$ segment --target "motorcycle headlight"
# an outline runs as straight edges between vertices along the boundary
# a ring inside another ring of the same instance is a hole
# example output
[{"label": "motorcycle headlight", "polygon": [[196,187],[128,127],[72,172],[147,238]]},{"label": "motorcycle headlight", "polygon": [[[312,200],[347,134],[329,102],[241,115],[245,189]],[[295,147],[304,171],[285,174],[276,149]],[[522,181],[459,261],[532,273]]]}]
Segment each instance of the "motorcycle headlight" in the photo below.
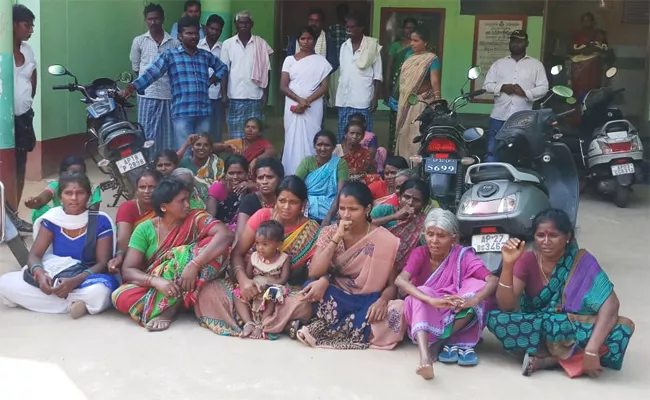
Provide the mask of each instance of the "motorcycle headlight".
[{"label": "motorcycle headlight", "polygon": [[498,209],[497,213],[508,213],[512,212],[516,209],[518,201],[518,193],[514,193],[514,194],[509,195],[501,199]]},{"label": "motorcycle headlight", "polygon": [[469,198],[466,198],[462,200],[459,206],[458,213],[462,215],[486,215],[506,213],[512,212],[516,209],[518,201],[518,193],[515,193],[502,198],[486,201],[474,201]]},{"label": "motorcycle headlight", "polygon": [[634,151],[641,151],[643,150],[643,146],[638,136],[636,136],[632,138],[631,143],[631,150]]}]

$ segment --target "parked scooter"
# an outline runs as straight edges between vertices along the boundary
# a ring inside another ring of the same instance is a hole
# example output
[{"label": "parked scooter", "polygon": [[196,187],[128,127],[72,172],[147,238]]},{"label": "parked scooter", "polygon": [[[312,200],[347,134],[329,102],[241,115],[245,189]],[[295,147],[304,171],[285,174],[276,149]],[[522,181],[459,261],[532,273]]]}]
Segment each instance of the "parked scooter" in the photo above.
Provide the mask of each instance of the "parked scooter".
[{"label": "parked scooter", "polygon": [[[550,207],[562,209],[569,215],[574,225],[577,217],[579,190],[578,174],[570,149],[561,141],[562,135],[557,129],[557,117],[550,108],[517,112],[510,117],[496,136],[497,143],[495,153],[501,161],[469,166],[464,182],[470,187],[462,197],[457,214],[460,223],[461,241],[470,243],[490,271],[497,271],[501,265],[501,249],[511,236],[529,240],[532,220],[539,212]],[[571,89],[557,85],[552,90],[553,94],[567,98],[572,96]]]},{"label": "parked scooter", "polygon": [[[461,94],[449,105],[446,100],[439,100],[431,103],[415,121],[421,121],[420,131],[421,135],[414,138],[413,143],[420,143],[419,155],[411,158],[411,166],[420,169],[420,173],[423,178],[429,181],[431,198],[437,201],[440,207],[455,212],[460,201],[464,188],[463,179],[466,167],[481,161],[478,157],[469,155],[468,143],[482,137],[483,131],[480,127],[467,130],[458,122],[457,111],[468,104],[470,99],[485,93],[483,89],[465,94],[463,89],[470,80],[474,80],[480,76],[481,67],[473,67],[468,72],[467,81],[461,90]],[[409,103],[415,104],[419,101],[416,95],[409,99]]]},{"label": "parked scooter", "polygon": [[[79,85],[77,78],[61,65],[53,65],[48,68],[50,75],[59,76],[67,75],[74,79],[74,83],[53,86],[53,90],[60,90],[77,91],[83,94],[82,102],[88,105],[87,109],[87,130],[93,137],[86,142],[84,146],[91,159],[99,166],[101,171],[110,176],[110,180],[102,182],[100,186],[102,191],[117,189],[112,207],[116,205],[120,197],[131,200],[135,195],[137,178],[146,170],[147,160],[142,151],[153,146],[154,141],[146,141],[142,129],[139,124],[128,121],[126,109],[135,107],[118,96],[119,90],[116,81],[108,78],[98,78],[88,85]],[[88,147],[93,141],[98,141],[98,152],[102,159],[97,161]],[[129,72],[120,73],[119,81],[123,83],[130,83],[133,77]]]},{"label": "parked scooter", "polygon": [[[640,166],[643,158],[643,147],[636,128],[627,120],[623,118],[623,113],[617,108],[611,105],[617,94],[622,92],[626,89],[613,89],[609,86],[589,91],[582,102],[582,113],[580,127],[581,137],[581,150],[587,170],[586,176],[598,192],[607,196],[612,196],[616,206],[623,208],[628,205],[632,184],[642,181]],[[605,73],[609,79],[616,75],[616,68],[612,67]],[[584,146],[585,140],[589,143],[585,155]]]}]

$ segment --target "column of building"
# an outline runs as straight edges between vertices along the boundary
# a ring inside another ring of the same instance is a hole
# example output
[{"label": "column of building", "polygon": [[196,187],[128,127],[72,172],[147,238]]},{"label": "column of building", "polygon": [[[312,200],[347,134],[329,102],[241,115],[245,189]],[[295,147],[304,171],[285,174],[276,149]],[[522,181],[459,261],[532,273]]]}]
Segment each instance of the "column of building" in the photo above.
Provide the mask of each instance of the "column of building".
[{"label": "column of building", "polygon": [[0,0],[0,178],[5,188],[5,197],[12,206],[16,206],[16,183],[14,123],[14,91],[13,31],[12,0]]}]

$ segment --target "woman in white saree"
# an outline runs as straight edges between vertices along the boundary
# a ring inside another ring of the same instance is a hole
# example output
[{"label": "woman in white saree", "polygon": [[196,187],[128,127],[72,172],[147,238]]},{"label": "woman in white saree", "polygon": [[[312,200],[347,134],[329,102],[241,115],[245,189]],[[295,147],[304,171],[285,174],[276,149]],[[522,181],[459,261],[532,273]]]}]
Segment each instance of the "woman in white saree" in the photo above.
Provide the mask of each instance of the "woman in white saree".
[{"label": "woman in white saree", "polygon": [[327,90],[327,78],[333,69],[325,57],[315,54],[314,50],[316,34],[311,27],[305,27],[300,29],[298,37],[299,50],[294,56],[290,56],[285,59],[282,69],[281,88],[286,97],[284,117],[285,135],[285,143],[282,161],[286,174],[294,174],[303,158],[314,154],[313,140],[317,132],[321,130],[323,115],[323,97]]}]

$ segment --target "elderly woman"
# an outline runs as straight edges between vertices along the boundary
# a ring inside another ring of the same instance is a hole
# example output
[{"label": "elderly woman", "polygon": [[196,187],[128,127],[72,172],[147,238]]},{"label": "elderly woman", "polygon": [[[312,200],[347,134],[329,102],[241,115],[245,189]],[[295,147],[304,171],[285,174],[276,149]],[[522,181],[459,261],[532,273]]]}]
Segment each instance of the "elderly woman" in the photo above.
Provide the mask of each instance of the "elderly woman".
[{"label": "elderly woman", "polygon": [[[232,268],[230,272],[237,285],[229,279],[214,282],[206,286],[199,297],[195,311],[201,325],[218,334],[227,336],[240,335],[244,324],[249,323],[236,313],[233,302],[233,290],[238,287],[244,300],[249,300],[261,293],[261,288],[245,274],[246,259],[255,243],[255,232],[262,223],[271,220],[278,221],[284,228],[284,241],[280,250],[289,255],[291,268],[289,284],[295,285],[304,282],[307,262],[311,259],[319,229],[319,224],[304,217],[304,209],[307,199],[307,190],[303,181],[295,176],[286,176],[277,189],[277,199],[274,208],[262,208],[249,219],[231,254],[230,264]],[[265,337],[271,339],[276,338],[275,334],[281,333],[292,320],[308,320],[312,314],[310,304],[297,296],[300,286],[293,286],[290,293],[285,298],[283,304],[276,303],[273,314],[263,316],[261,329]]]},{"label": "elderly woman", "polygon": [[332,154],[336,143],[336,137],[332,132],[323,130],[317,133],[314,139],[315,156],[306,156],[297,168],[296,175],[305,180],[308,192],[308,216],[325,226],[329,224],[336,211],[336,196],[349,176],[347,162],[341,158]]},{"label": "elderly woman", "polygon": [[396,266],[400,272],[405,264],[408,257],[411,252],[418,244],[422,236],[426,214],[424,212],[429,202],[430,196],[430,192],[428,184],[418,178],[411,178],[401,185],[398,192],[399,196],[399,204],[397,207],[387,204],[378,205],[373,208],[371,215],[374,225],[383,226],[400,239],[400,245],[396,260]]},{"label": "elderly woman", "polygon": [[[204,133],[196,135],[190,135],[184,145],[178,150],[177,155],[181,160],[179,166],[190,170],[194,175],[196,182],[195,186],[202,201],[206,203],[208,196],[208,189],[212,183],[222,179],[224,174],[224,162],[217,155],[212,153],[212,148],[213,144],[208,134]],[[191,148],[191,156],[184,156],[188,148]]]},{"label": "elderly woman", "polygon": [[189,308],[194,304],[199,293],[206,283],[215,278],[221,270],[222,262],[234,238],[232,232],[222,223],[213,218],[203,210],[191,210],[189,205],[190,191],[182,182],[172,179],[165,179],[158,184],[152,195],[156,217],[137,226],[131,237],[128,249],[122,267],[122,277],[126,283],[117,289],[112,296],[113,304],[118,311],[127,314],[135,321],[150,331],[161,331],[169,327],[175,314],[180,307]]},{"label": "elderly woman", "polygon": [[87,205],[92,193],[90,180],[83,174],[62,175],[58,182],[58,193],[62,206],[52,208],[34,222],[34,243],[28,255],[28,266],[22,271],[8,273],[0,277],[0,297],[9,306],[19,306],[33,311],[45,313],[69,313],[73,319],[79,318],[87,313],[94,314],[100,313],[110,306],[110,294],[117,287],[117,283],[111,275],[107,275],[107,263],[112,258],[115,242],[113,225],[109,216],[102,212],[87,211]]},{"label": "elderly woman", "polygon": [[115,257],[108,262],[109,273],[119,273],[134,229],[140,224],[155,217],[155,213],[152,202],[152,194],[155,188],[162,177],[159,172],[154,170],[143,173],[136,182],[136,199],[129,200],[120,205],[116,216],[117,232],[117,251]]},{"label": "elderly woman", "polygon": [[[471,248],[458,245],[459,233],[459,224],[454,214],[447,210],[433,209],[427,216],[424,230],[426,245],[417,248],[412,252],[404,269],[397,278],[396,284],[399,289],[408,295],[404,301],[404,318],[408,326],[408,334],[412,341],[417,344],[420,352],[420,363],[416,373],[427,379],[432,379],[434,375],[432,363],[436,358],[445,363],[457,363],[463,366],[473,366],[478,364],[478,358],[475,353],[474,348],[480,339],[491,302],[490,297],[494,295],[498,280],[487,269]],[[429,351],[430,345],[434,345],[433,353]]]},{"label": "elderly woman", "polygon": [[202,187],[203,183],[198,181],[194,176],[190,169],[180,167],[182,168],[177,168],[170,173],[169,178],[177,180],[185,184],[187,188],[190,192],[189,202],[191,209],[197,209],[206,210],[206,203],[202,198],[197,187]]},{"label": "elderly woman", "polygon": [[629,319],[619,315],[619,300],[614,290],[614,286],[593,255],[577,247],[571,222],[564,210],[550,209],[539,213],[533,220],[534,251],[525,251],[525,243],[517,239],[509,239],[502,251],[503,259],[502,270],[496,297],[499,310],[490,312],[487,324],[488,328],[502,343],[506,351],[524,353],[523,374],[527,377],[537,370],[551,368],[559,364],[572,376],[586,374],[592,377],[598,376],[604,367],[620,370],[626,350],[634,330],[634,323]]},{"label": "elderly woman", "polygon": [[239,207],[242,197],[248,193],[251,182],[248,181],[248,177],[249,165],[247,159],[242,156],[237,155],[233,155],[226,160],[225,167],[226,172],[224,180],[213,183],[208,192],[207,211],[217,219],[227,224],[232,231],[236,230],[237,216]]},{"label": "elderly woman", "polygon": [[395,301],[397,290],[394,284],[397,273],[395,262],[400,240],[384,228],[376,226],[369,221],[372,204],[372,196],[367,186],[360,182],[347,182],[342,189],[338,200],[340,221],[338,225],[331,225],[322,229],[316,247],[316,251],[309,268],[309,278],[313,280],[305,286],[300,295],[307,301],[314,303],[315,319],[297,331],[298,340],[312,347],[343,349],[365,349],[369,347],[388,350],[393,348],[403,339],[405,327],[401,322],[401,301]]}]

